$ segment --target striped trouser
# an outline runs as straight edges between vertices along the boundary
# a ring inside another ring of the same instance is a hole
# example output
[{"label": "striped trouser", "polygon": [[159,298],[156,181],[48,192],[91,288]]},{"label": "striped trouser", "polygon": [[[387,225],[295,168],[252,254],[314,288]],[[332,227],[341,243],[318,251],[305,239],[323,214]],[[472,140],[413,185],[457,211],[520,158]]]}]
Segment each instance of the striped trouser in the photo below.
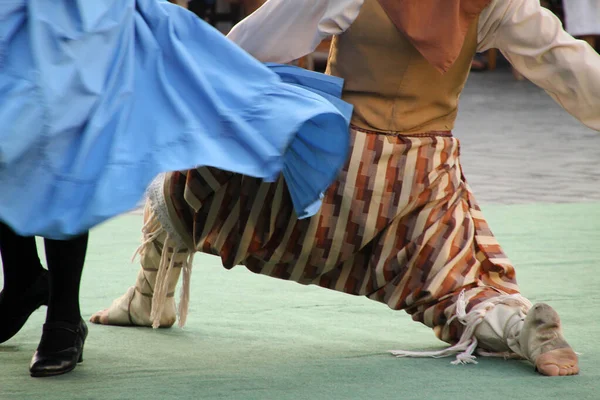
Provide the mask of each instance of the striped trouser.
[{"label": "striped trouser", "polygon": [[362,295],[386,304],[393,309],[404,309],[417,320],[433,328],[439,339],[454,343],[462,332],[462,325],[456,321],[448,322],[455,312],[455,303],[460,292],[464,290],[469,309],[486,300],[505,293],[518,293],[514,269],[492,234],[463,176],[459,160],[459,141],[446,131],[409,136],[380,134],[352,128],[350,156],[339,176],[325,194],[320,212],[310,219],[297,220],[283,178],[271,184],[261,180],[209,168],[166,174],[163,187],[169,224],[190,249],[219,256],[227,269],[241,264],[253,272],[305,284],[312,284],[355,295]]}]

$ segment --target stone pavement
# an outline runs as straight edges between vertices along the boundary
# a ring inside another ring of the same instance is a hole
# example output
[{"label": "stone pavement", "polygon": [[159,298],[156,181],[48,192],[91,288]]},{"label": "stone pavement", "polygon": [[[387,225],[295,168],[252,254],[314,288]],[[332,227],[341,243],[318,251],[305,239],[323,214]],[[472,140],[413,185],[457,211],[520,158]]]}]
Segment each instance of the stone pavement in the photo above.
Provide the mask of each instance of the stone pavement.
[{"label": "stone pavement", "polygon": [[554,202],[558,203],[600,201],[600,133],[587,128],[567,113],[544,92],[529,82],[519,82],[514,79],[507,67],[496,71],[471,74],[466,88],[462,95],[458,121],[453,134],[461,140],[461,157],[465,175],[480,204],[499,203],[508,204],[542,202]]}]

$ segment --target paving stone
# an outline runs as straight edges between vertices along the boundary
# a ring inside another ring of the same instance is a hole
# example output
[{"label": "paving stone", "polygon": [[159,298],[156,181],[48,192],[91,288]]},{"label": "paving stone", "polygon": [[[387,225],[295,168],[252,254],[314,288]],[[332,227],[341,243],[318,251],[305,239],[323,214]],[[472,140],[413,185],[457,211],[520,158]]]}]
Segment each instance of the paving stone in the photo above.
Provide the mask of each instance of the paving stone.
[{"label": "paving stone", "polygon": [[529,82],[514,80],[509,70],[506,68],[492,72],[472,74],[462,95],[458,120],[453,134],[461,140],[461,158],[465,175],[480,203],[499,203],[510,204],[540,202],[583,202],[600,201],[600,133],[587,128],[556,104],[545,92]]}]

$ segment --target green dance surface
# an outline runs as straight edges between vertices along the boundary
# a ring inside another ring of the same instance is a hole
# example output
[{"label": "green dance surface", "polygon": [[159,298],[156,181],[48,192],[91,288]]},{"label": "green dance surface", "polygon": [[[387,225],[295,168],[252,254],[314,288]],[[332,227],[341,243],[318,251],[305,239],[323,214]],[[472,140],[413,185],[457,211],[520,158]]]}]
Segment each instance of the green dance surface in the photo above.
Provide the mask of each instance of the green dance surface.
[{"label": "green dance surface", "polygon": [[[218,258],[199,254],[195,257],[189,318],[186,328],[161,329],[108,327],[89,324],[90,330],[84,353],[84,362],[71,373],[55,378],[34,379],[29,377],[28,364],[40,338],[45,308],[35,312],[18,335],[0,346],[0,399],[317,399],[549,399],[600,399],[600,327],[596,312],[600,306],[600,242],[600,203],[576,204],[486,206],[484,212],[495,234],[516,266],[522,292],[534,302],[548,302],[561,314],[566,336],[580,356],[581,372],[579,376],[563,378],[540,377],[526,362],[478,358],[480,364],[456,366],[450,364],[451,359],[396,359],[385,351],[392,349],[440,349],[444,346],[429,329],[413,321],[403,312],[394,312],[381,304],[362,298],[255,275],[241,267],[228,271],[222,268]],[[139,266],[129,260],[139,241],[142,216],[126,214],[92,231],[82,286],[81,303],[85,318],[107,306],[133,282]]]}]

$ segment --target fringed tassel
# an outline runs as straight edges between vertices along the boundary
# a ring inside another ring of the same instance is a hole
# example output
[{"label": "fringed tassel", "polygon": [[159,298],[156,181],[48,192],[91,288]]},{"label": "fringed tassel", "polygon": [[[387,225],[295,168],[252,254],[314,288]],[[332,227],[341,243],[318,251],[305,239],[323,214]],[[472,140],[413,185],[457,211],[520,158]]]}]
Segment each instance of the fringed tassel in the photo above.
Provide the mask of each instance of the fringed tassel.
[{"label": "fringed tassel", "polygon": [[[175,261],[175,257],[174,255],[178,253],[180,247],[175,247],[172,252],[168,250],[169,244],[171,244],[169,235],[167,234],[163,247],[160,262],[153,293],[151,314],[150,318],[153,323],[152,325],[156,330],[160,325],[160,318],[162,314],[166,300],[168,292],[169,279],[168,278],[169,274],[173,269]],[[173,256],[169,259],[169,253]]]},{"label": "fringed tassel", "polygon": [[180,301],[178,307],[178,316],[179,314],[178,323],[179,327],[183,328],[186,324],[189,306],[190,294],[190,286],[193,263],[194,256],[195,252],[190,252],[186,261],[183,266],[183,275],[181,292],[180,297]]},{"label": "fringed tassel", "polygon": [[[456,318],[465,328],[459,340],[455,345],[439,351],[415,351],[393,350],[389,352],[397,357],[427,357],[438,358],[456,355],[456,359],[450,363],[455,365],[462,364],[477,364],[476,358],[473,354],[477,348],[478,342],[475,336],[475,331],[479,324],[484,320],[486,313],[498,304],[505,303],[518,303],[522,308],[527,310],[531,307],[531,303],[525,298],[518,294],[514,295],[503,294],[475,307],[468,313],[466,313],[467,302],[465,298],[465,289],[459,295],[456,305],[456,314],[447,322],[450,323]],[[487,353],[487,355],[495,354],[497,353]],[[503,352],[501,356],[506,356]]]},{"label": "fringed tassel", "polygon": [[[185,245],[179,244],[164,227],[161,223],[159,219],[154,216],[150,217],[152,211],[148,203],[143,213],[146,221],[142,229],[142,236],[141,243],[132,256],[132,263],[138,256],[143,257],[144,255],[156,241],[160,242],[159,237],[164,234],[166,236],[163,243],[160,258],[159,265],[154,284],[150,317],[153,328],[158,328],[165,306],[171,278],[173,273],[176,260],[180,251]],[[191,271],[193,260],[194,252],[189,252],[186,257],[186,261],[182,264],[183,274],[183,284],[180,302],[178,309],[179,319],[179,326],[183,327],[186,321],[189,304]]]},{"label": "fringed tassel", "polygon": [[[158,328],[160,324],[160,318],[166,297],[166,289],[163,290],[164,294],[164,299],[157,301],[157,294],[158,288],[164,286],[163,282],[169,283],[166,278],[168,270],[168,252],[163,249],[160,262],[154,289],[154,293],[152,302],[151,319],[153,322],[153,328]],[[153,242],[164,232],[164,229],[160,223],[156,218],[148,218],[148,219],[142,228],[142,236],[141,243],[132,255],[131,262],[134,262],[137,256],[143,257],[149,246],[153,246]],[[164,246],[166,246],[169,239],[168,234]],[[148,212],[147,208],[144,213]]]},{"label": "fringed tassel", "polygon": [[141,243],[135,251],[131,258],[131,262],[134,262],[137,256],[143,256],[145,250],[147,246],[151,245],[154,240],[164,232],[164,229],[158,220],[154,218],[149,218],[142,228],[142,236]]}]

